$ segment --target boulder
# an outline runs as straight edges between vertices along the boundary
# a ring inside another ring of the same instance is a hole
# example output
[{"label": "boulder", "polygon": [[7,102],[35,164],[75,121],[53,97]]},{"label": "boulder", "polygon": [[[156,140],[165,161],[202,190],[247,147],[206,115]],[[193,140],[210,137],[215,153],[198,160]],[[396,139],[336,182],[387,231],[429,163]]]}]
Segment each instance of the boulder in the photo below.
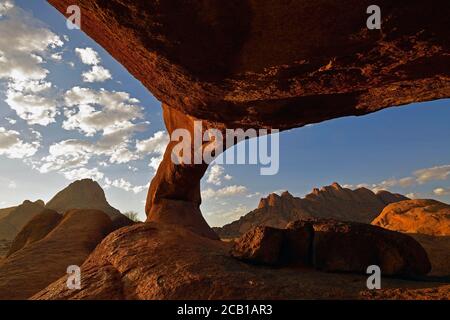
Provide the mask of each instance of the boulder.
[{"label": "boulder", "polygon": [[434,236],[450,236],[450,205],[435,200],[427,199],[416,199],[414,200],[403,201],[391,204],[385,207],[378,217],[373,220],[372,224],[391,230],[407,233],[417,233]]},{"label": "boulder", "polygon": [[305,223],[312,223],[314,230],[313,257],[313,264],[316,269],[335,272],[353,272],[366,273],[367,267],[371,265],[379,266],[383,275],[402,276],[419,276],[427,274],[432,268],[426,252],[420,244],[410,236],[378,227],[360,223],[344,222],[328,219],[308,219]]},{"label": "boulder", "polygon": [[238,239],[232,251],[232,256],[248,262],[270,265],[289,266],[295,265],[312,266],[319,270],[330,272],[347,272],[366,273],[368,266],[373,265],[379,266],[383,275],[400,276],[419,276],[427,274],[431,270],[431,266],[427,254],[420,244],[411,237],[406,235],[365,224],[339,221],[328,219],[305,219],[289,223],[286,229],[278,229],[267,227],[257,227],[248,232]]},{"label": "boulder", "polygon": [[420,243],[427,253],[428,256],[431,263],[432,269],[428,276],[447,277],[448,280],[450,276],[450,236],[434,236],[423,234],[416,233],[414,234],[408,234]]},{"label": "boulder", "polygon": [[58,225],[44,237],[38,241],[32,243],[13,253],[0,264],[0,299],[24,299],[28,298],[65,274],[68,266],[73,265],[81,265],[96,246],[108,233],[111,227],[111,219],[103,212],[96,210],[71,210],[66,213]]},{"label": "boulder", "polygon": [[284,230],[263,226],[259,226],[251,230],[238,239],[231,251],[232,256],[241,260],[257,264],[276,265],[280,263],[282,249],[284,238]]},{"label": "boulder", "polygon": [[282,264],[286,265],[305,266],[311,266],[313,253],[314,230],[311,224],[307,223],[300,224],[290,223],[284,231],[284,239],[282,249]]},{"label": "boulder", "polygon": [[119,214],[121,215],[115,217],[112,222],[111,227],[111,232],[124,227],[133,225],[134,224],[139,222],[134,222],[134,221],[130,219],[126,216],[122,214]]},{"label": "boulder", "polygon": [[263,226],[255,227],[246,233],[236,241],[231,251],[231,255],[236,258],[251,263],[278,266],[294,265],[301,266],[309,266],[311,263],[311,259],[313,236],[314,231],[311,224],[306,224],[299,225],[292,225],[287,229],[280,229]]}]

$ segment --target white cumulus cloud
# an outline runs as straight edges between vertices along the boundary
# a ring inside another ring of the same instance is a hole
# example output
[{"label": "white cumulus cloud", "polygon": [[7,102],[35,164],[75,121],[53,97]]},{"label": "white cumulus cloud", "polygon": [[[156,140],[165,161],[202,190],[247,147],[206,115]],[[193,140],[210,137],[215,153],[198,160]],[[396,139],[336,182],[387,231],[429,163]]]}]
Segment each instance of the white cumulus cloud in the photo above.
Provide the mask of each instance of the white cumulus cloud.
[{"label": "white cumulus cloud", "polygon": [[76,53],[84,64],[91,65],[98,65],[101,61],[97,52],[93,49],[89,47],[85,47],[87,48],[76,48],[75,51]]},{"label": "white cumulus cloud", "polygon": [[225,170],[222,165],[215,164],[209,169],[207,177],[207,182],[214,185],[218,186],[222,185],[222,181],[225,171]]},{"label": "white cumulus cloud", "polygon": [[109,70],[101,66],[93,66],[92,69],[86,72],[82,73],[82,77],[84,82],[92,83],[95,82],[103,82],[112,78],[112,76]]},{"label": "white cumulus cloud", "polygon": [[208,188],[202,191],[202,196],[204,199],[219,198],[234,196],[241,195],[245,195],[248,191],[248,190],[245,186],[237,185],[232,185],[216,190],[211,189],[213,188]]},{"label": "white cumulus cloud", "polygon": [[450,165],[444,165],[440,166],[437,166],[418,170],[413,173],[417,177],[417,181],[420,183],[425,183],[430,181],[441,180],[445,180],[450,177]]},{"label": "white cumulus cloud", "polygon": [[109,91],[102,89],[98,91],[88,88],[74,87],[66,92],[64,100],[67,107],[65,113],[66,119],[63,123],[63,128],[67,130],[77,130],[85,133],[89,136],[93,136],[96,133],[101,131],[105,134],[107,134],[126,129],[134,125],[133,120],[143,119],[142,107],[136,104],[138,101],[130,97],[128,93],[124,92]]},{"label": "white cumulus cloud", "polygon": [[8,130],[0,126],[0,155],[3,155],[9,158],[17,159],[29,157],[33,156],[37,151],[40,145],[39,142],[25,143],[20,137],[20,133],[16,131],[12,130]]},{"label": "white cumulus cloud", "polygon": [[105,187],[108,188],[112,186],[123,190],[137,194],[148,189],[149,185],[150,184],[142,185],[134,185],[130,182],[122,178],[118,179],[110,180],[109,178],[105,178]]},{"label": "white cumulus cloud", "polygon": [[85,168],[78,168],[80,169],[75,169],[63,172],[64,177],[69,180],[74,181],[72,180],[89,179],[93,179],[94,181],[98,181],[104,178],[104,174],[101,172],[96,168],[89,169]]},{"label": "white cumulus cloud", "polygon": [[47,91],[51,88],[51,83],[45,81],[49,71],[43,67],[45,57],[52,55],[52,51],[64,44],[60,38],[41,23],[19,8],[14,6],[12,1],[3,1],[0,7],[0,13],[3,17],[0,21],[0,81],[5,81],[8,89],[6,95],[6,102],[12,109],[16,111],[17,115],[31,124],[47,125],[55,121],[54,119],[57,114],[57,104]]},{"label": "white cumulus cloud", "polygon": [[151,155],[149,165],[152,168],[156,171],[158,168],[163,158],[164,153],[168,143],[169,143],[169,136],[166,131],[158,131],[151,137],[147,139],[143,140],[138,140],[136,143],[136,150],[143,156],[147,155]]},{"label": "white cumulus cloud", "polygon": [[444,188],[440,187],[435,189],[434,188],[433,193],[438,196],[450,195],[450,188]]},{"label": "white cumulus cloud", "polygon": [[77,48],[74,50],[84,64],[92,66],[90,70],[83,73],[82,74],[83,81],[89,83],[98,82],[102,82],[112,78],[112,76],[109,70],[100,65],[101,60],[98,53],[93,49],[89,47],[84,48]]},{"label": "white cumulus cloud", "polygon": [[51,123],[55,122],[55,118],[58,113],[56,99],[34,94],[26,94],[22,91],[8,90],[6,96],[6,102],[11,108],[15,110],[18,116],[29,123],[31,125],[38,124],[44,126],[46,126]]}]

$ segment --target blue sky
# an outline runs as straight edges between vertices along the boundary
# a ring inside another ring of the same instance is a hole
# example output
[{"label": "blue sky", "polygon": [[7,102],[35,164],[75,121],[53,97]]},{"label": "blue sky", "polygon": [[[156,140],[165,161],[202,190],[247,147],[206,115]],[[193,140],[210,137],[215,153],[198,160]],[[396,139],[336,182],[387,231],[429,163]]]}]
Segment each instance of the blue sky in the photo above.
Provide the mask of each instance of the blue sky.
[{"label": "blue sky", "polygon": [[[122,211],[135,210],[142,218],[147,185],[154,173],[167,139],[162,121],[160,103],[114,59],[81,31],[67,29],[64,17],[42,0],[0,0],[0,51],[0,208],[15,205],[26,199],[42,199],[47,201],[58,191],[76,178],[95,177],[104,188],[110,203]],[[294,195],[303,196],[314,187],[330,184],[335,181],[350,187],[365,186],[374,190],[385,189],[421,198],[433,198],[450,203],[450,100],[441,100],[385,110],[362,117],[347,117],[284,132],[280,136],[280,170],[275,176],[260,176],[258,165],[234,165],[212,166],[202,181],[204,200],[202,208],[206,218],[212,225],[220,225],[235,219],[256,207],[260,198],[273,191],[288,190]]]}]

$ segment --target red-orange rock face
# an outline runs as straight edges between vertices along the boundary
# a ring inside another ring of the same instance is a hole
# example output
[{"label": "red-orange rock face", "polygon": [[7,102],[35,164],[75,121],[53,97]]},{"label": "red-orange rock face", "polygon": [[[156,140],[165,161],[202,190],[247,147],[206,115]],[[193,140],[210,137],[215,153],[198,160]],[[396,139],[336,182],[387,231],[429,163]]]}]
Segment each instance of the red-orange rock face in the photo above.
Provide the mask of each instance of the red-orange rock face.
[{"label": "red-orange rock face", "polygon": [[380,215],[373,220],[372,224],[388,229],[408,233],[416,233],[434,236],[450,236],[450,205],[434,200],[423,199],[425,200],[415,200],[403,201],[389,205],[382,211]]},{"label": "red-orange rock face", "polygon": [[252,263],[258,264],[275,265],[279,264],[281,257],[281,249],[283,245],[284,231],[280,229],[262,226],[259,226],[251,230],[242,236],[235,244],[231,252],[231,255],[238,259]]}]

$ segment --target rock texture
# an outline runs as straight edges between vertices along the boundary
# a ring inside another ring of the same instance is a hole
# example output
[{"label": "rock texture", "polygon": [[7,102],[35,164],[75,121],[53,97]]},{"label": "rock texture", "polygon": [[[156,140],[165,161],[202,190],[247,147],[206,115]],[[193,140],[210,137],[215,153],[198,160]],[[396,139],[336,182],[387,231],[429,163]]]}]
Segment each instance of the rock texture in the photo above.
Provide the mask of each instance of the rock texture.
[{"label": "rock texture", "polygon": [[[368,265],[378,265],[383,275],[395,275],[410,276],[425,275],[432,269],[426,252],[419,243],[407,235],[360,223],[348,223],[325,219],[313,219],[305,222],[313,224],[314,230],[313,255],[313,264],[316,269],[327,271],[356,272],[365,273]],[[293,223],[302,225],[305,221],[298,221]]]},{"label": "rock texture", "polygon": [[432,276],[443,277],[450,277],[450,236],[433,236],[422,234],[408,234],[412,237],[425,249],[432,265],[432,271],[428,274]]},{"label": "rock texture", "polygon": [[[365,275],[325,273],[306,268],[272,268],[248,264],[231,257],[229,253],[231,243],[222,242],[208,239],[181,227],[173,225],[150,222],[120,229],[104,239],[82,266],[82,290],[67,290],[66,275],[35,295],[32,299],[304,299],[319,298],[338,299],[360,298],[362,293],[367,289]],[[426,282],[414,282],[389,278],[382,278],[383,288],[437,288],[443,284]]]},{"label": "rock texture", "polygon": [[377,225],[387,229],[408,233],[417,233],[438,236],[450,236],[450,205],[434,200],[410,200],[391,204],[384,209],[379,216],[372,221],[372,225]]},{"label": "rock texture", "polygon": [[432,288],[423,288],[417,289],[405,288],[387,289],[367,291],[361,294],[362,299],[366,299],[393,300],[450,300],[450,285],[443,285],[443,286]]},{"label": "rock texture", "polygon": [[383,275],[410,276],[421,276],[427,274],[431,268],[426,252],[414,239],[406,235],[365,224],[357,223],[343,222],[327,219],[307,219],[296,221],[289,224],[286,229],[279,229],[267,227],[257,227],[244,234],[235,244],[232,251],[233,256],[244,261],[269,265],[292,266],[294,261],[302,260],[316,269],[329,272],[347,272],[366,273],[367,267],[371,265],[379,266]]},{"label": "rock texture", "polygon": [[312,266],[312,248],[314,233],[313,228],[311,224],[306,223],[289,229],[280,229],[263,226],[256,227],[247,232],[236,241],[231,251],[231,255],[240,260],[250,263],[277,266]]},{"label": "rock texture", "polygon": [[72,209],[93,209],[102,211],[108,214],[109,217],[113,220],[122,216],[120,211],[110,206],[106,198],[103,190],[98,183],[90,179],[85,179],[81,180],[77,180],[59,192],[47,203],[46,208],[56,211],[62,214]]},{"label": "rock texture", "polygon": [[0,219],[8,215],[15,209],[16,209],[16,206],[12,207],[0,209]]},{"label": "rock texture", "polygon": [[7,254],[10,249],[11,243],[11,241],[9,240],[0,240],[0,263]]},{"label": "rock texture", "polygon": [[401,195],[392,193],[385,191],[380,191],[376,194],[365,188],[360,188],[353,190],[347,188],[343,188],[337,183],[333,183],[332,185],[323,187],[320,189],[315,189],[303,198],[294,197],[288,192],[284,192],[280,196],[274,193],[265,198],[261,199],[257,209],[250,212],[238,220],[219,228],[213,228],[221,238],[232,238],[237,237],[254,227],[260,225],[270,226],[280,228],[284,228],[289,222],[308,217],[323,218],[333,218],[339,220],[351,221],[369,223],[380,213],[387,204],[409,199]]},{"label": "rock texture", "polygon": [[283,230],[274,228],[261,226],[262,227],[257,227],[244,234],[235,244],[231,252],[231,255],[241,260],[257,264],[276,265],[280,263],[284,235]]},{"label": "rock texture", "polygon": [[44,211],[37,215],[28,222],[17,235],[12,243],[7,256],[9,256],[15,252],[30,244],[40,240],[46,236],[50,231],[54,229],[56,225],[60,222],[63,216],[53,210],[45,209]]},{"label": "rock texture", "polygon": [[[347,115],[362,115],[389,107],[442,98],[450,97],[450,41],[447,31],[450,9],[446,0],[437,0],[431,7],[426,0],[398,1],[381,0],[376,3],[382,8],[382,30],[367,30],[365,23],[368,17],[366,11],[371,2],[354,0],[339,5],[333,0],[309,2],[305,1],[237,0],[224,1],[182,0],[158,1],[128,0],[47,0],[64,15],[69,5],[80,5],[83,20],[82,29],[103,47],[154,94],[164,105],[166,122],[170,122],[174,113],[179,112],[187,117],[178,117],[182,128],[190,126],[193,118],[203,120],[206,126],[221,128],[267,128],[288,129]],[[197,185],[206,169],[204,164],[174,169],[169,163],[162,163],[150,189],[147,204],[147,213],[151,221],[179,221],[205,235],[215,237],[199,216]],[[178,215],[173,212],[174,208],[183,208]],[[181,181],[188,181],[186,188],[180,186]]]},{"label": "rock texture", "polygon": [[33,202],[26,200],[20,205],[16,207],[6,209],[0,218],[0,239],[7,240],[13,240],[19,232],[28,222],[32,218],[37,215],[45,209],[44,202],[40,200]]},{"label": "rock texture", "polygon": [[111,219],[103,212],[96,210],[71,210],[65,214],[63,218],[57,226],[43,238],[22,248],[11,255],[0,264],[0,300],[7,299],[24,299],[28,298],[65,274],[68,265],[81,265],[96,246],[110,231]]}]

